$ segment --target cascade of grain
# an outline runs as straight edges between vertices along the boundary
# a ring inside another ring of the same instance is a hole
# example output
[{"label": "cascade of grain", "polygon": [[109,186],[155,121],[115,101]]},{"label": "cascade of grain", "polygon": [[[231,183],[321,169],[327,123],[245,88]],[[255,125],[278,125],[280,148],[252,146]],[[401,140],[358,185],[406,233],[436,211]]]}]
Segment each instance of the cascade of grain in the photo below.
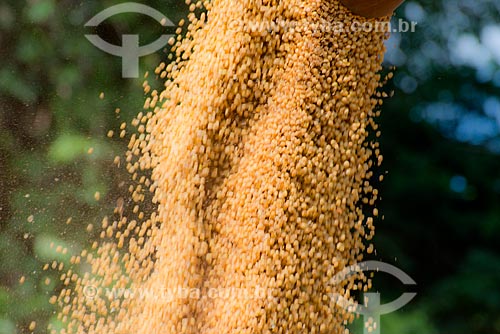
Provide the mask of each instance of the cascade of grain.
[{"label": "cascade of grain", "polygon": [[[366,248],[365,244],[374,234],[373,218],[364,214],[375,203],[377,192],[370,183],[372,162],[380,161],[377,145],[367,139],[379,101],[376,96],[386,33],[351,30],[354,19],[362,23],[367,20],[354,16],[336,0],[220,0],[192,3],[187,0],[191,12],[186,23],[181,22],[187,33],[172,40],[172,63],[160,65],[154,73],[166,81],[163,92],[153,91],[146,82],[145,89],[149,94],[145,108],[132,123],[138,128],[130,142],[125,164],[136,183],[130,189],[130,197],[137,205],[130,217],[123,217],[119,205],[114,217],[103,220],[102,241],[72,260],[77,264],[83,258],[93,266],[90,272],[80,277],[71,271],[61,276],[67,286],[54,301],[62,305],[60,317],[66,324],[64,333],[345,333],[345,324],[354,317],[336,304],[331,295],[336,293],[349,299],[353,291],[370,287],[370,282],[359,274],[332,285],[332,278],[345,267],[361,260]],[[152,192],[154,212],[142,212],[148,192]]]}]

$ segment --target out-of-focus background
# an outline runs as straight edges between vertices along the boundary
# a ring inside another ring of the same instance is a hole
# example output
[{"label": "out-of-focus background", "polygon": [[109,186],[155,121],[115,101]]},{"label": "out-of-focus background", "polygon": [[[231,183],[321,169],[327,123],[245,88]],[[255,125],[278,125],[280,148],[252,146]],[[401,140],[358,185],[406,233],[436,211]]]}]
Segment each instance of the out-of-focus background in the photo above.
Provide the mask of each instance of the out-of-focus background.
[{"label": "out-of-focus background", "polygon": [[[396,66],[394,78],[384,89],[395,93],[385,104],[379,121],[382,131],[383,168],[378,172],[386,174],[381,190],[380,211],[384,218],[377,221],[376,254],[372,258],[393,264],[408,273],[417,283],[417,297],[402,309],[382,317],[382,333],[392,334],[419,333],[500,333],[500,72],[500,2],[494,0],[408,1],[399,8],[395,18],[418,22],[415,32],[395,33],[387,43],[386,67]],[[141,45],[154,41],[164,30],[154,19],[131,13],[112,16],[96,28],[83,27],[99,11],[121,2],[111,1],[30,0],[26,1],[2,0],[0,6],[0,334],[28,333],[31,320],[37,320],[36,333],[45,333],[48,322],[57,326],[55,307],[47,302],[53,291],[58,289],[60,272],[51,268],[42,271],[44,263],[68,263],[70,255],[78,252],[94,238],[96,231],[86,232],[88,223],[98,226],[103,216],[112,212],[117,199],[127,193],[122,182],[128,177],[111,163],[116,155],[124,152],[127,143],[117,136],[121,123],[132,119],[143,107],[142,79],[121,78],[121,59],[103,52],[88,42],[84,35],[95,33],[112,44],[121,45],[121,34],[140,34]],[[384,303],[390,301],[406,290],[397,280],[382,276],[374,281]],[[150,1],[141,2],[162,12],[177,23],[187,8],[182,1]],[[166,58],[160,51],[140,59],[141,75]],[[57,253],[51,242],[68,246],[68,254]],[[107,130],[115,130],[114,138],[107,138]],[[361,328],[354,326],[353,333],[361,333]],[[26,282],[18,283],[23,275]]]}]

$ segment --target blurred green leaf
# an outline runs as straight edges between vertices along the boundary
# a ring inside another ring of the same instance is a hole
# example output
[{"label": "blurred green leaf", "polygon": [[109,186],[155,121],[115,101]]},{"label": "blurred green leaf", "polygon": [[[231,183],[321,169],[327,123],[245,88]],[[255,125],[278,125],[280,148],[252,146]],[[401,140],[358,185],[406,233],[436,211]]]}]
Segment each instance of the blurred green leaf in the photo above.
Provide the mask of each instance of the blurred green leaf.
[{"label": "blurred green leaf", "polygon": [[52,143],[49,149],[48,155],[51,160],[57,163],[67,163],[72,161],[81,156],[91,147],[89,144],[89,140],[84,137],[80,135],[72,134],[62,134]]},{"label": "blurred green leaf", "polygon": [[10,302],[10,298],[11,292],[7,289],[4,287],[0,286],[0,314],[6,314],[8,311],[8,306]]},{"label": "blurred green leaf", "polygon": [[28,63],[40,63],[43,58],[48,56],[52,51],[51,47],[45,43],[45,36],[30,32],[22,34],[19,40],[16,51],[16,57],[21,61]]},{"label": "blurred green leaf", "polygon": [[15,68],[11,68],[7,67],[0,70],[0,91],[11,95],[17,98],[17,99],[26,103],[31,103],[36,99],[37,95],[36,91],[33,86],[28,84],[21,76],[15,73],[21,73]]},{"label": "blurred green leaf", "polygon": [[61,320],[57,319],[57,316],[52,316],[54,317],[50,318],[49,323],[52,329],[56,330],[56,333],[59,333],[65,326],[64,324]]},{"label": "blurred green leaf", "polygon": [[381,317],[381,333],[388,334],[437,334],[438,330],[434,326],[429,316],[422,310],[417,310],[409,312],[403,311],[398,311],[385,315]]},{"label": "blurred green leaf", "polygon": [[14,322],[9,319],[7,319],[3,318],[5,319],[0,319],[0,334],[16,334],[17,332]]},{"label": "blurred green leaf", "polygon": [[0,28],[6,29],[10,29],[13,25],[15,18],[11,8],[8,4],[1,4],[0,7]]},{"label": "blurred green leaf", "polygon": [[52,16],[55,11],[55,4],[53,0],[37,0],[32,3],[28,8],[27,13],[28,19],[34,23],[42,23],[48,20]]},{"label": "blurred green leaf", "polygon": [[[35,253],[41,260],[48,261],[52,261],[54,260],[59,261],[68,262],[72,254],[71,250],[71,246],[65,241],[52,235],[42,234],[35,237],[34,247]],[[57,247],[68,248],[68,251],[65,255],[61,252],[57,252]]]}]

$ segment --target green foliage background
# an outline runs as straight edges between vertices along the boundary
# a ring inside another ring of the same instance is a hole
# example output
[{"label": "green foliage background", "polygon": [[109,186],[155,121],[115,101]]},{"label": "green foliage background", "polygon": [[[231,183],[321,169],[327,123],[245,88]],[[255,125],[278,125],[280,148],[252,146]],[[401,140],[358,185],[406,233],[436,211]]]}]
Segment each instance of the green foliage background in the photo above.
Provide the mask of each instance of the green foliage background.
[{"label": "green foliage background", "polygon": [[[417,280],[418,297],[402,310],[382,317],[382,333],[500,333],[500,249],[497,237],[500,233],[500,61],[498,57],[466,59],[456,52],[463,36],[480,43],[485,42],[485,28],[498,26],[500,7],[497,1],[478,0],[440,1],[407,1],[398,11],[397,17],[418,20],[417,32],[395,35],[388,44],[387,66],[397,65],[395,79],[385,88],[396,93],[384,106],[381,118],[382,138],[386,175],[381,187],[382,200],[379,207],[385,219],[378,221],[375,258],[395,264]],[[119,44],[122,33],[140,33],[142,44],[154,41],[161,32],[159,24],[140,15],[124,14],[107,20],[97,31],[85,28],[84,23],[100,11],[119,2],[111,1],[32,0],[28,1],[3,0],[0,7],[0,334],[28,333],[29,322],[37,320],[37,333],[45,332],[48,322],[56,325],[55,308],[47,301],[57,287],[60,273],[56,270],[41,271],[43,264],[56,260],[68,264],[69,256],[63,256],[49,247],[51,242],[66,244],[70,254],[77,254],[95,236],[84,232],[89,222],[98,225],[103,216],[112,212],[116,199],[125,192],[121,183],[128,177],[112,165],[113,158],[125,150],[125,140],[107,138],[105,133],[112,128],[117,133],[121,122],[131,120],[143,107],[142,79],[121,79],[121,60],[98,50],[85,39],[84,33],[97,33],[111,43]],[[150,1],[143,2],[167,14],[176,23],[186,8],[177,1]],[[405,289],[386,277],[380,277],[375,284],[386,302]],[[159,52],[141,59],[141,70],[153,69],[166,55]],[[102,194],[99,202],[93,197],[96,190]],[[20,276],[26,276],[26,283],[19,285]],[[353,327],[355,334],[362,331],[358,324]],[[118,106],[122,113],[113,112]]]}]

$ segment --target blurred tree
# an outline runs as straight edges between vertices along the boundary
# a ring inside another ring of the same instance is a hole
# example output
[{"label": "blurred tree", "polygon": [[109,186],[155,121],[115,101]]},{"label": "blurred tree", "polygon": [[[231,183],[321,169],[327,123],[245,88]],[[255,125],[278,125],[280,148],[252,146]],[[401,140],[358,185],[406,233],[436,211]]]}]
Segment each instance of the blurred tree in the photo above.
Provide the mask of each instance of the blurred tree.
[{"label": "blurred tree", "polygon": [[[142,79],[121,79],[121,58],[104,53],[86,40],[85,33],[96,33],[112,44],[121,44],[121,34],[139,33],[141,46],[156,40],[164,28],[154,20],[143,15],[130,13],[111,17],[96,29],[85,28],[84,23],[102,10],[117,3],[113,1],[87,1],[83,2],[46,0],[23,2],[8,0],[0,3],[0,120],[0,308],[0,334],[29,332],[28,327],[32,319],[37,321],[37,332],[45,332],[48,322],[57,325],[54,306],[48,303],[49,296],[59,288],[59,270],[41,270],[44,264],[55,261],[69,265],[69,256],[62,256],[52,248],[51,243],[67,245],[69,255],[78,253],[94,235],[82,233],[88,224],[99,224],[104,215],[113,212],[115,200],[127,192],[119,182],[126,177],[122,171],[113,167],[114,156],[125,152],[126,140],[116,138],[121,122],[129,121],[142,109],[143,97],[141,90]],[[174,22],[178,22],[183,7],[172,1],[148,1],[149,5],[162,11]],[[141,69],[153,69],[165,55],[161,52],[140,59]],[[106,138],[107,130],[115,130],[115,139]],[[94,196],[97,191],[102,195],[99,203]],[[22,275],[27,278],[23,284],[18,283]],[[121,108],[121,113],[114,113],[117,107]],[[104,91],[104,99],[98,98]]]},{"label": "blurred tree", "polygon": [[395,90],[395,96],[384,105],[380,121],[382,130],[382,148],[387,175],[382,185],[380,207],[385,219],[379,222],[375,243],[378,247],[378,254],[406,270],[418,283],[419,296],[407,308],[422,310],[440,333],[500,333],[500,291],[494,282],[499,282],[500,247],[496,239],[500,232],[500,106],[500,26],[498,22],[500,3],[496,1],[422,1],[407,1],[398,12],[397,17],[418,21],[416,33],[394,34],[388,44],[387,65],[397,65],[395,79],[386,89]]}]

